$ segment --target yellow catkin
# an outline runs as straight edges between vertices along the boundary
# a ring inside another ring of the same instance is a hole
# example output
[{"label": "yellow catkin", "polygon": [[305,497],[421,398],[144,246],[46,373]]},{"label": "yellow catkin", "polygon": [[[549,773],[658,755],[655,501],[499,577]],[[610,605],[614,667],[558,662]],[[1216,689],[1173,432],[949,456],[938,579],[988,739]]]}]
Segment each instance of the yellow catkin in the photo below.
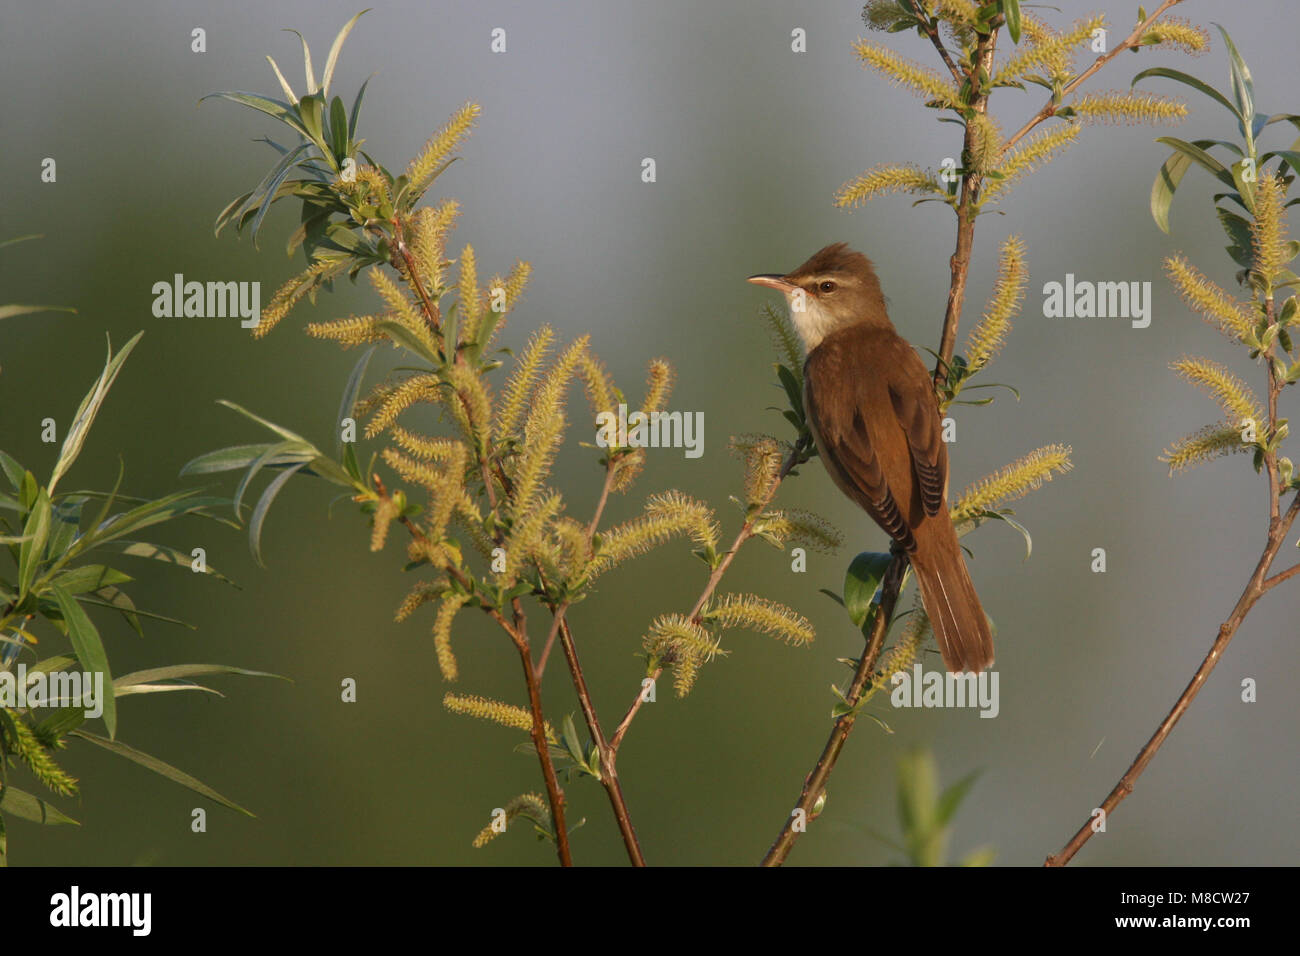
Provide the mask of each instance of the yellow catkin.
[{"label": "yellow catkin", "polygon": [[549,809],[541,794],[527,793],[513,799],[504,806],[504,819],[499,822],[495,821],[482,829],[472,842],[473,847],[481,848],[503,832],[520,815],[542,826],[549,818]]},{"label": "yellow catkin", "polygon": [[346,347],[354,346],[384,340],[385,336],[375,328],[380,319],[372,315],[355,316],[323,323],[309,323],[305,328],[308,335],[317,338],[334,340]]},{"label": "yellow catkin", "polygon": [[944,191],[932,174],[913,165],[879,165],[841,187],[834,197],[835,205],[841,208],[858,206],[879,195],[895,192],[920,193],[943,193]]},{"label": "yellow catkin", "polygon": [[1073,144],[1080,131],[1079,123],[1062,122],[1022,141],[1018,148],[1007,154],[995,168],[1002,178],[990,178],[985,181],[982,198],[989,199],[1013,185],[1021,177],[1055,158],[1057,153]]},{"label": "yellow catkin", "polygon": [[1173,17],[1165,17],[1152,26],[1144,35],[1143,39],[1154,37],[1158,38],[1157,45],[1177,48],[1193,56],[1198,56],[1209,50],[1210,36],[1206,29],[1183,18]]},{"label": "yellow catkin", "polygon": [[971,333],[967,342],[966,357],[969,366],[973,371],[983,368],[999,351],[1011,326],[1010,317],[1017,314],[1029,279],[1025,263],[1026,246],[1020,236],[1011,236],[1005,240],[1000,252],[999,273],[990,299],[980,322]]},{"label": "yellow catkin", "polygon": [[778,636],[788,643],[802,645],[810,642],[816,637],[811,623],[804,617],[783,604],[750,594],[728,594],[707,612],[707,620],[721,628],[745,628],[760,633]]},{"label": "yellow catkin", "polygon": [[843,544],[843,534],[823,518],[810,512],[798,509],[781,509],[766,513],[763,517],[761,526],[764,533],[777,539],[783,545],[787,540],[810,547],[820,552],[830,554],[836,552]]},{"label": "yellow catkin", "polygon": [[468,103],[454,114],[426,143],[420,154],[412,160],[406,171],[411,190],[418,195],[469,133],[481,113],[481,109],[477,104]]},{"label": "yellow catkin", "polygon": [[459,674],[458,665],[451,646],[452,626],[457,613],[469,599],[469,595],[457,593],[448,593],[443,597],[438,609],[432,631],[434,638],[436,656],[440,670],[446,681],[457,681]]},{"label": "yellow catkin", "polygon": [[1164,263],[1166,273],[1189,308],[1199,313],[1209,322],[1215,325],[1228,337],[1239,340],[1251,334],[1255,324],[1251,305],[1236,299],[1219,286],[1206,278],[1181,255],[1166,257]]},{"label": "yellow catkin", "polygon": [[1085,122],[1099,122],[1132,124],[1141,123],[1155,124],[1179,122],[1186,118],[1188,111],[1186,105],[1176,100],[1153,93],[1136,92],[1098,91],[1085,94],[1070,104],[1080,118]]},{"label": "yellow catkin", "polygon": [[1184,357],[1169,366],[1188,381],[1204,390],[1219,403],[1230,420],[1236,423],[1251,421],[1258,422],[1262,416],[1259,401],[1247,384],[1219,363],[1201,357]]},{"label": "yellow catkin", "polygon": [[1255,189],[1255,214],[1251,225],[1255,270],[1268,281],[1270,291],[1292,257],[1288,247],[1284,204],[1285,200],[1285,189],[1272,171],[1260,176]]},{"label": "yellow catkin", "polygon": [[[509,704],[477,695],[462,695],[449,692],[444,696],[443,705],[451,713],[487,720],[503,726],[531,733],[533,725],[532,714],[527,708]],[[549,722],[544,722],[544,731],[546,739],[552,743],[558,743],[558,737]]]},{"label": "yellow catkin", "polygon": [[1170,475],[1182,470],[1227,454],[1245,451],[1254,446],[1242,441],[1242,430],[1228,422],[1206,427],[1177,441],[1160,456],[1159,460],[1170,464]]},{"label": "yellow catkin", "polygon": [[936,72],[905,58],[888,48],[860,39],[854,45],[854,51],[865,64],[877,70],[897,85],[902,85],[947,107],[956,107],[960,100],[958,89]]},{"label": "yellow catkin", "polygon": [[386,391],[366,427],[366,438],[373,438],[395,421],[401,413],[418,402],[436,401],[439,396],[439,382],[436,376],[422,373],[411,376]]},{"label": "yellow catkin", "polygon": [[1069,445],[1053,444],[1038,449],[967,487],[950,511],[954,521],[970,518],[983,511],[992,509],[998,505],[1021,498],[1051,479],[1054,473],[1066,473],[1073,467],[1070,460],[1071,449]]},{"label": "yellow catkin", "polygon": [[1075,47],[1092,37],[1094,31],[1104,25],[1104,18],[1098,15],[1085,20],[1076,21],[1069,30],[1059,33],[1047,32],[1039,42],[1032,42],[1020,45],[1002,67],[995,72],[994,83],[1011,82],[1039,71],[1060,74],[1069,69],[1069,58]]},{"label": "yellow catkin", "polygon": [[665,359],[657,358],[649,363],[647,375],[645,396],[641,408],[642,413],[649,414],[661,410],[665,407],[673,385],[674,374],[672,367]]},{"label": "yellow catkin", "polygon": [[443,289],[445,272],[448,262],[445,256],[446,241],[459,214],[460,207],[454,200],[446,199],[434,207],[422,207],[414,213],[411,243],[413,255],[432,296]]}]

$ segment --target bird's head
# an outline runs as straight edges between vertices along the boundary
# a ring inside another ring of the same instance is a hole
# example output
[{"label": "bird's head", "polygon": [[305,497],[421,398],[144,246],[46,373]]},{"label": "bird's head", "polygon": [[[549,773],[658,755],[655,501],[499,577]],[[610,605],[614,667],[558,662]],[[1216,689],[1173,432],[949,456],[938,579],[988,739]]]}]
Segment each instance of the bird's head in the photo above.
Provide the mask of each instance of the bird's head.
[{"label": "bird's head", "polygon": [[749,282],[781,291],[790,307],[792,321],[808,353],[816,348],[826,336],[845,327],[861,324],[890,326],[879,282],[869,259],[842,243],[836,243],[820,250],[798,268],[784,275],[765,274],[748,277]]}]

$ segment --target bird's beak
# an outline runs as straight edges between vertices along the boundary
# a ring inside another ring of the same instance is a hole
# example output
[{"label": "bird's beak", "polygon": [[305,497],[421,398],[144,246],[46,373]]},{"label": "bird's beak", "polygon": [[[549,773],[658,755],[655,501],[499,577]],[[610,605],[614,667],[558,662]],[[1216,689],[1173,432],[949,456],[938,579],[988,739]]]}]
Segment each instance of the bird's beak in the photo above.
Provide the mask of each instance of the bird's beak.
[{"label": "bird's beak", "polygon": [[788,294],[798,287],[787,281],[784,276],[775,274],[761,274],[748,277],[747,281],[754,284],[768,287],[776,290],[784,294]]}]

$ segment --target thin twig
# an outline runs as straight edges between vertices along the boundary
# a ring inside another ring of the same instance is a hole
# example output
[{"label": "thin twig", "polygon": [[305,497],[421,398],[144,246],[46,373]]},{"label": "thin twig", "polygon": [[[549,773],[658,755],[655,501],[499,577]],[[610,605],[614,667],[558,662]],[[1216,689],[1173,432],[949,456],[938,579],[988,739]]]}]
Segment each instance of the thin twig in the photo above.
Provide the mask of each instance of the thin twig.
[{"label": "thin twig", "polygon": [[[1297,573],[1295,566],[1270,578],[1266,577],[1281,547],[1300,512],[1300,491],[1296,494],[1285,514],[1280,513],[1281,489],[1277,474],[1276,452],[1264,454],[1264,466],[1268,473],[1269,504],[1270,516],[1266,543],[1262,556],[1231,613],[1221,626],[1210,649],[1169,712],[1099,808],[1107,819],[1122,800],[1132,793],[1136,782],[1195,698],[1254,605],[1268,590]],[[1277,398],[1283,387],[1275,372],[1272,360],[1278,344],[1275,340],[1264,356],[1268,372],[1268,432],[1264,439],[1270,442],[1278,427]],[[1053,867],[1066,865],[1091,837],[1097,824],[1095,812],[1058,853],[1048,856],[1044,865]],[[1276,324],[1273,297],[1266,297],[1266,312],[1269,325]]]},{"label": "thin twig", "polygon": [[[1062,97],[1072,94],[1083,83],[1121,52],[1135,47],[1152,24],[1164,13],[1183,0],[1164,0],[1159,6],[1146,20],[1142,21],[1123,42],[1106,53],[1101,55],[1083,72],[1076,77],[1062,89]],[[1059,104],[1054,98],[1050,97],[1043,107],[1013,135],[1003,143],[1000,152],[1003,154],[1039,124],[1055,114]]]},{"label": "thin twig", "polygon": [[807,822],[815,817],[815,805],[825,791],[826,785],[857,718],[857,705],[871,684],[900,590],[908,558],[896,552],[883,580],[881,601],[877,608],[865,649],[855,669],[853,680],[845,697],[848,710],[835,720],[827,742],[813,769],[806,778],[798,802],[787,818],[778,837],[762,860],[761,866],[773,867],[782,865]]},{"label": "thin twig", "polygon": [[[521,657],[524,667],[531,719],[530,735],[539,759],[549,802],[558,858],[563,866],[573,866],[565,817],[565,797],[559,783],[546,735],[544,715],[540,693],[540,682],[534,672],[521,602],[516,598],[513,604],[514,622],[508,621],[498,608],[484,606],[483,610],[508,634]],[[422,542],[427,541],[427,535],[407,516],[403,515],[398,520],[414,539]],[[457,567],[449,566],[446,572],[465,590],[470,590],[470,581]],[[376,495],[383,499],[392,499],[380,476],[376,473],[372,478]]]},{"label": "thin twig", "polygon": [[[1300,495],[1296,496],[1290,508],[1269,536],[1269,542],[1250,580],[1230,615],[1221,626],[1211,647],[1187,686],[1146,744],[1100,806],[1107,819],[1121,802],[1133,791],[1136,782],[1197,695],[1250,610],[1266,590],[1264,576],[1300,510]],[[1053,867],[1066,865],[1091,837],[1096,820],[1095,812],[1059,852],[1048,857],[1043,865]]]}]

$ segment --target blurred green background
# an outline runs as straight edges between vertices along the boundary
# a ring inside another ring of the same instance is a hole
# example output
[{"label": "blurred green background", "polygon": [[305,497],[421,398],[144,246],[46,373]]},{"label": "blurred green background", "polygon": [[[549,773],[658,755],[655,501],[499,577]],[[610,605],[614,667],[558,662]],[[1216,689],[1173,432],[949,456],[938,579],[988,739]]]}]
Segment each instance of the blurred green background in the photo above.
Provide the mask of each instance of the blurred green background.
[{"label": "blurred green background", "polygon": [[[850,214],[830,204],[840,184],[882,160],[936,165],[959,150],[956,130],[858,64],[849,44],[862,31],[859,3],[671,3],[383,3],[363,17],[345,48],[334,85],[346,100],[373,69],[361,125],[375,158],[399,169],[455,108],[471,98],[485,107],[479,130],[434,191],[460,199],[465,212],[451,248],[471,241],[487,274],[527,257],[535,275],[502,340],[517,347],[544,321],[569,338],[585,332],[628,394],[639,395],[646,359],[664,355],[679,373],[671,408],[705,412],[705,457],[654,451],[641,483],[609,509],[612,520],[636,514],[647,493],[673,486],[711,501],[734,534],[740,467],[725,448],[731,433],[783,430],[758,291],[744,276],[792,268],[824,243],[845,239],[875,260],[899,330],[919,345],[938,341],[955,227],[948,210],[891,197]],[[971,328],[991,286],[1000,239],[1016,231],[1029,241],[1030,298],[988,380],[1014,382],[1024,398],[960,410],[952,480],[954,490],[1044,443],[1070,442],[1076,467],[1016,507],[1035,535],[1032,559],[1009,526],[984,527],[974,538],[973,576],[997,628],[1002,713],[893,711],[883,696],[870,707],[895,733],[861,721],[832,781],[827,810],[791,855],[792,864],[882,864],[897,856],[867,831],[896,835],[895,760],[910,745],[932,746],[946,784],[979,767],[985,771],[956,819],[952,854],[991,842],[1002,864],[1036,864],[1066,840],[1113,784],[1187,681],[1242,587],[1264,541],[1265,487],[1240,457],[1171,480],[1156,455],[1173,439],[1215,418],[1215,407],[1166,368],[1188,350],[1254,376],[1241,353],[1182,308],[1161,275],[1161,258],[1178,248],[1225,286],[1233,280],[1202,173],[1187,176],[1166,237],[1146,211],[1151,179],[1167,152],[1150,128],[1100,127],[980,221],[964,330]],[[39,442],[40,419],[52,415],[63,429],[103,362],[105,329],[117,344],[145,329],[69,481],[77,487],[111,487],[121,455],[129,493],[155,496],[183,484],[176,471],[197,453],[262,436],[214,400],[226,397],[327,445],[340,391],[355,356],[301,334],[304,322],[374,310],[370,289],[342,284],[256,343],[234,320],[153,318],[151,286],[162,279],[261,280],[264,300],[301,265],[281,251],[297,211],[276,207],[261,246],[210,231],[215,213],[269,169],[274,121],[201,95],[228,88],[279,95],[266,53],[301,87],[298,29],[311,41],[318,66],[356,2],[134,3],[7,3],[0,17],[1,235],[46,234],[0,255],[0,301],[69,304],[80,310],[0,322],[0,447],[45,475],[58,451]],[[138,605],[197,623],[197,632],[154,623],[141,641],[118,619],[99,618],[116,671],[181,661],[228,662],[289,675],[296,683],[222,679],[226,699],[175,693],[123,701],[119,737],[186,769],[259,814],[252,821],[209,805],[208,833],[189,832],[193,795],[135,766],[76,745],[66,761],[85,793],[60,805],[85,825],[55,829],[12,821],[8,846],[15,864],[552,864],[553,854],[521,829],[478,851],[469,844],[494,808],[541,782],[513,732],[443,712],[427,613],[398,626],[391,614],[410,583],[398,545],[372,556],[364,521],[322,485],[295,481],[277,501],[263,535],[269,570],[255,568],[242,534],[199,521],[169,527],[162,540],[187,550],[199,545],[243,590],[136,562]],[[664,692],[638,719],[619,760],[629,802],[651,864],[754,864],[772,841],[825,739],[832,696],[861,640],[819,588],[839,589],[851,554],[885,542],[814,464],[781,491],[781,503],[816,510],[847,531],[848,546],[792,575],[789,557],[759,542],[745,548],[723,587],[785,600],[814,620],[819,639],[804,650],[738,632],[683,702]],[[1083,864],[1290,864],[1300,847],[1295,696],[1297,587],[1266,597],[1135,792],[1078,859]],[[703,567],[679,544],[617,571],[571,615],[603,720],[615,725],[641,678],[640,636],[656,614],[688,609],[703,583]],[[1286,3],[1190,1],[1176,11],[1199,23],[1225,16],[1267,112],[1300,111]],[[1153,282],[1154,322],[1042,319],[1041,286],[1065,277]],[[456,625],[463,691],[522,701],[517,655],[501,636],[466,613]],[[589,780],[569,788],[577,861],[614,864],[624,859],[603,791]],[[1193,62],[1172,53],[1125,54],[1089,86],[1121,89],[1146,65],[1176,65],[1223,87],[1228,67],[1216,32],[1213,52]],[[571,431],[560,479],[572,513],[589,513],[599,474]],[[1225,112],[1198,98],[1178,136],[1236,138]],[[995,112],[1011,130],[1042,103],[1039,93],[999,92]],[[553,719],[576,709],[563,667],[551,666],[544,687]],[[1135,2],[1067,4],[1066,17],[1104,9],[1116,32],[1130,28]],[[904,34],[888,41],[928,63],[928,47]],[[358,703],[339,702],[342,678],[358,680]],[[489,52],[492,28],[507,30],[508,53]],[[790,52],[792,28],[808,30],[808,53]],[[1108,551],[1108,573],[1088,571],[1094,547]],[[640,182],[641,158],[656,158],[658,182]],[[1240,681],[1258,680],[1258,703],[1240,702]],[[57,159],[57,184],[39,181],[44,157]],[[207,53],[190,52],[193,28],[207,30]]]}]

